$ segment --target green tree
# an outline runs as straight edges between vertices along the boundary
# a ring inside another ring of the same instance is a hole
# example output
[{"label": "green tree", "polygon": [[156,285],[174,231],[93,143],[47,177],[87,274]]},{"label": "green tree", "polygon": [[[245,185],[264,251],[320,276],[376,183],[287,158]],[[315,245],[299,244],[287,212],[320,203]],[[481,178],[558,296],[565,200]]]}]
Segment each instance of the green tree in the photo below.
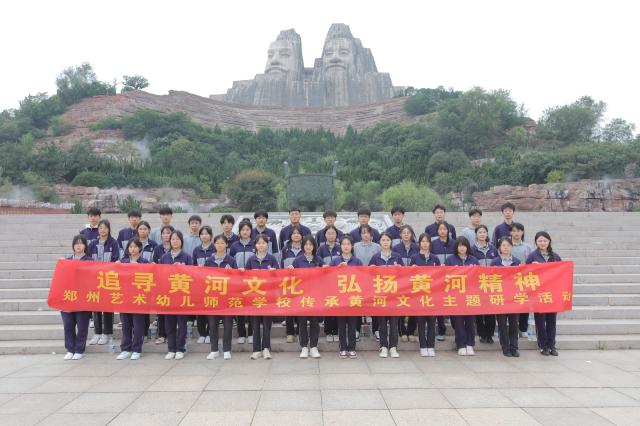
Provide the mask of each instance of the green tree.
[{"label": "green tree", "polygon": [[567,145],[580,142],[586,142],[593,141],[598,132],[598,127],[601,120],[606,109],[606,104],[601,101],[595,101],[591,97],[585,96],[570,105],[558,106],[550,108],[544,111],[542,116],[539,121],[537,131],[537,136],[542,139],[553,142],[560,145]]},{"label": "green tree", "polygon": [[125,141],[118,141],[107,146],[104,151],[107,155],[114,159],[121,167],[121,172],[124,173],[126,165],[134,165],[140,161],[140,152],[135,148],[131,142]]},{"label": "green tree", "polygon": [[85,62],[78,66],[66,68],[56,79],[57,95],[65,105],[70,105],[76,103],[85,98],[100,95],[111,95],[115,94],[115,86],[98,80],[96,75],[91,65]]},{"label": "green tree", "polygon": [[635,125],[619,118],[614,118],[603,127],[599,139],[603,142],[622,143],[630,141],[634,138]]},{"label": "green tree", "polygon": [[130,91],[143,89],[149,86],[148,80],[144,77],[140,75],[124,75],[122,83],[123,87],[120,92],[123,93]]},{"label": "green tree", "polygon": [[409,96],[404,106],[406,112],[412,115],[422,115],[435,112],[440,103],[449,99],[457,98],[461,92],[450,89],[445,89],[442,85],[434,89],[425,88],[417,90],[406,91],[406,96]]},{"label": "green tree", "polygon": [[243,171],[235,177],[229,184],[226,189],[227,193],[241,211],[254,211],[258,209],[273,210],[276,208],[278,195],[276,191],[277,179],[274,174],[261,170],[254,170]]},{"label": "green tree", "polygon": [[426,169],[427,175],[432,176],[439,172],[451,172],[463,168],[469,164],[469,159],[462,150],[453,150],[449,152],[441,151],[436,152],[430,159]]},{"label": "green tree", "polygon": [[417,185],[414,181],[406,180],[398,184],[388,188],[382,193],[381,198],[383,208],[388,211],[395,206],[402,206],[408,211],[430,211],[434,205],[444,203],[444,199],[435,190],[423,185]]},{"label": "green tree", "polygon": [[43,129],[48,128],[52,117],[63,113],[66,107],[57,95],[49,97],[46,93],[37,93],[39,94],[26,96],[20,103],[20,108],[16,114],[18,119],[23,118],[33,127]]}]

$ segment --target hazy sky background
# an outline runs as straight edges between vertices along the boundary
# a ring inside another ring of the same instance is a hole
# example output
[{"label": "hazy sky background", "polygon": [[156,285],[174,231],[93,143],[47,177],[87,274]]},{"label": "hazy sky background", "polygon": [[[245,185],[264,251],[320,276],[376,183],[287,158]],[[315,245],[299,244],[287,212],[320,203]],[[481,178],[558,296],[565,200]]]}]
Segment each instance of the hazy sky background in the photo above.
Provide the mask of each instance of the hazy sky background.
[{"label": "hazy sky background", "polygon": [[320,56],[325,35],[331,23],[345,22],[365,46],[372,49],[379,71],[389,72],[394,84],[421,87],[445,86],[463,90],[476,86],[492,89],[509,89],[516,102],[524,104],[530,116],[537,119],[545,108],[572,102],[585,94],[608,103],[607,118],[621,117],[640,126],[638,46],[640,39],[638,20],[640,3],[632,1],[458,1],[438,2],[416,1],[217,1],[213,2],[109,1],[21,1],[2,4],[0,38],[3,42],[0,87],[0,109],[17,107],[19,100],[30,93],[55,92],[55,78],[63,68],[86,61],[91,63],[101,80],[112,80],[126,74],[143,74],[151,83],[147,91],[165,95],[170,89],[186,91],[204,96],[214,93],[224,93],[234,80],[248,79],[264,70],[268,45],[282,29],[294,28],[301,35],[305,66],[312,67],[314,58]]}]

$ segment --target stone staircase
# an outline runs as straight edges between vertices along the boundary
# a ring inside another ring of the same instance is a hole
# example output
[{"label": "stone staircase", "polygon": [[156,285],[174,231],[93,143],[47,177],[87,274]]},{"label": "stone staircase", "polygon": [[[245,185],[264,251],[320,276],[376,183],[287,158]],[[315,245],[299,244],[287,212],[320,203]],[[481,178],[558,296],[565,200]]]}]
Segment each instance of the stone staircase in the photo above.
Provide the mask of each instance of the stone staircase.
[{"label": "stone staircase", "polygon": [[[640,213],[518,213],[515,219],[525,225],[527,242],[531,242],[536,230],[547,230],[552,236],[554,250],[565,259],[575,261],[574,296],[574,310],[560,314],[558,322],[558,348],[563,349],[603,349],[640,348],[640,245]],[[0,216],[0,354],[15,353],[47,353],[63,351],[63,330],[59,313],[50,309],[46,302],[50,280],[57,259],[70,253],[71,239],[85,224],[85,215],[35,215],[21,216]],[[298,345],[285,343],[283,327],[276,323],[272,333],[274,350],[298,350]],[[409,213],[405,220],[419,232],[433,219],[431,213]],[[467,224],[467,215],[463,213],[450,213],[447,219],[461,230]],[[359,350],[375,350],[378,344],[370,337],[363,336],[358,346]],[[109,215],[114,231],[126,226],[126,217],[122,215]],[[204,223],[213,225],[215,231],[219,230],[219,214],[202,214]],[[498,213],[485,213],[483,221],[491,228],[501,221]],[[146,342],[143,351],[165,352],[166,346]],[[173,222],[186,230],[187,214],[176,214]],[[320,351],[336,351],[338,344],[326,342],[321,338]],[[190,339],[189,351],[208,352],[208,345],[199,345]],[[438,349],[452,349],[452,337],[443,342],[438,342]],[[400,350],[417,350],[417,343],[401,343]],[[522,349],[535,349],[535,342],[521,339]],[[499,345],[477,344],[479,350],[498,350]],[[145,218],[154,226],[159,222],[156,214],[147,214]],[[251,351],[251,346],[234,344],[233,351]],[[108,351],[106,346],[89,347],[89,351]],[[119,343],[119,328],[115,338]],[[193,334],[198,335],[194,326]]]}]

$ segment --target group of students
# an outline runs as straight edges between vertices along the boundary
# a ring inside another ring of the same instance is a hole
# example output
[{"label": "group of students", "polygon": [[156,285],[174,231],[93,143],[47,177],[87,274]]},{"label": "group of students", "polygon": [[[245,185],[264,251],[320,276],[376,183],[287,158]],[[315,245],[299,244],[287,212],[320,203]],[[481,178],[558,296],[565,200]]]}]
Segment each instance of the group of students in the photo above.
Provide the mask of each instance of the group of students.
[{"label": "group of students", "polygon": [[[457,236],[455,227],[445,220],[446,208],[437,204],[432,211],[435,219],[418,237],[411,226],[404,223],[405,210],[399,206],[391,210],[393,224],[381,233],[368,224],[372,213],[367,209],[357,210],[358,227],[345,234],[335,227],[337,212],[324,211],[325,227],[313,235],[309,228],[300,223],[301,213],[297,207],[289,210],[290,224],[282,228],[278,236],[267,226],[268,212],[261,210],[254,213],[255,226],[248,218],[238,223],[238,235],[233,232],[235,218],[225,213],[220,220],[222,233],[215,235],[211,227],[203,224],[199,215],[193,215],[188,219],[189,233],[185,235],[171,224],[173,213],[168,206],[159,210],[161,227],[153,230],[137,210],[128,213],[129,226],[113,237],[109,221],[101,218],[100,209],[88,209],[89,224],[72,241],[73,254],[67,259],[105,262],[179,264],[209,267],[247,269],[313,268],[332,266],[463,266],[470,265],[515,266],[524,263],[556,262],[561,260],[551,247],[551,237],[545,230],[535,233],[535,248],[524,241],[524,226],[514,221],[515,205],[506,202],[501,208],[504,221],[495,228],[491,239],[487,227],[481,223],[482,213],[478,208],[469,211],[470,224]],[[271,359],[271,329],[275,316],[196,316],[199,343],[210,344],[211,350],[206,359],[220,358],[219,327],[222,322],[222,358],[231,360],[232,330],[235,320],[238,333],[237,344],[249,343],[253,345],[252,359]],[[504,356],[519,357],[518,338],[527,336],[529,312],[485,315],[454,315],[449,318],[454,331],[458,356],[475,355],[476,329],[482,343],[492,344],[497,323],[500,343]],[[379,343],[379,357],[399,358],[398,341],[418,341],[420,356],[435,357],[435,341],[445,341],[446,325],[444,316],[375,316],[370,319],[373,334]],[[318,348],[320,327],[323,323],[327,342],[338,341],[340,358],[357,358],[356,346],[363,322],[361,316],[340,316],[336,317],[300,316],[284,318],[288,343],[293,343],[297,334],[301,350],[300,358],[321,358]],[[65,335],[66,359],[80,359],[84,354],[90,320],[93,315],[94,335],[89,344],[102,345],[113,341],[114,314],[106,312],[61,312]],[[187,332],[192,318],[186,315],[157,315],[157,344],[167,343],[168,349],[165,359],[183,359],[187,349]],[[151,323],[149,314],[120,313],[122,329],[121,352],[116,359],[139,359]],[[538,345],[541,355],[558,355],[555,343],[557,313],[534,313]]]}]

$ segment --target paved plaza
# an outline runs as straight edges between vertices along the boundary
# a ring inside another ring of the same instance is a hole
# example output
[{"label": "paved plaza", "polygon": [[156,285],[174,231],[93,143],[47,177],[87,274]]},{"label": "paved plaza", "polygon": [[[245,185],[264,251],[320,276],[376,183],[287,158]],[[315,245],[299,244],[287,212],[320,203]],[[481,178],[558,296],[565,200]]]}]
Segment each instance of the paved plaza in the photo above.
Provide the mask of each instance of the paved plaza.
[{"label": "paved plaza", "polygon": [[191,353],[182,361],[166,361],[160,353],[146,353],[140,361],[118,361],[109,353],[90,353],[81,361],[62,361],[62,355],[6,355],[0,357],[0,425],[58,424],[101,425],[105,424],[166,425],[258,424],[297,425],[426,425],[542,424],[547,425],[640,425],[640,350],[562,351],[559,358],[540,356],[537,351],[524,350],[520,359],[504,358],[500,352],[483,351],[474,357],[460,357],[451,351],[439,351],[436,358],[420,358],[416,352],[402,351],[400,359],[380,359],[373,351],[361,352],[358,360],[339,360],[335,353],[324,353],[322,360],[298,359],[295,352],[276,352],[272,360],[251,361],[246,353],[235,353],[231,361],[206,361],[203,353]]}]

